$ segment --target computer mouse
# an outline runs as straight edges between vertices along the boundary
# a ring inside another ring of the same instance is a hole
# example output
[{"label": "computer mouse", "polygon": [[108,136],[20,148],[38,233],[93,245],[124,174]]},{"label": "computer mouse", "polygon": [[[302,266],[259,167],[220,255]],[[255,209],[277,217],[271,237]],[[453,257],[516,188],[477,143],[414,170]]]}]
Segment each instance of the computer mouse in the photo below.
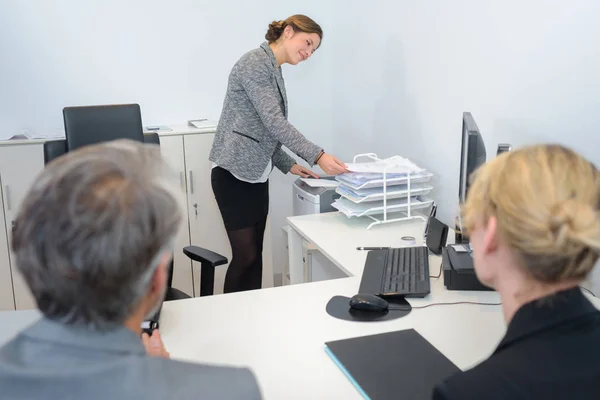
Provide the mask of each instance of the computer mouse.
[{"label": "computer mouse", "polygon": [[370,311],[383,312],[388,310],[388,302],[385,300],[375,295],[371,294],[364,293],[360,293],[355,295],[350,299],[349,304],[352,309],[363,311]]}]

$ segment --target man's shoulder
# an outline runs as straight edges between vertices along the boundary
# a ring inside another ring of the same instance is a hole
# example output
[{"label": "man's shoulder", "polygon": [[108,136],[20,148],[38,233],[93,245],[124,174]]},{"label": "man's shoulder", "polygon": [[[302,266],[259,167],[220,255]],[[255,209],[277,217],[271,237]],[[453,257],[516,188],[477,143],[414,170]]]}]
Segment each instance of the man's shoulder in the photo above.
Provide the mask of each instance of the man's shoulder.
[{"label": "man's shoulder", "polygon": [[248,399],[261,399],[260,390],[255,376],[249,369],[245,368],[200,364],[161,358],[148,358],[148,364],[151,382],[153,376],[157,378],[156,382],[163,382],[169,392],[173,390],[182,394],[184,399],[186,394],[194,395],[200,399],[206,398],[233,399],[241,398]]}]

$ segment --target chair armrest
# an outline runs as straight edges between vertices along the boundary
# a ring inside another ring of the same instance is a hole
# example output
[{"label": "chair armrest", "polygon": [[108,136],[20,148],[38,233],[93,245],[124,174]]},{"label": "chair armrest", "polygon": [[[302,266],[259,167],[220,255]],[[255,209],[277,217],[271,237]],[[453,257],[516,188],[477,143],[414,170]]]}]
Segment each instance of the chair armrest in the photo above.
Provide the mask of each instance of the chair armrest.
[{"label": "chair armrest", "polygon": [[183,249],[184,254],[194,261],[200,262],[201,266],[200,277],[200,296],[206,296],[214,294],[214,274],[216,266],[227,264],[227,258],[219,254],[206,249],[201,248],[197,246],[188,246]]},{"label": "chair armrest", "polygon": [[184,254],[194,261],[200,262],[202,264],[207,264],[213,267],[226,264],[228,263],[228,259],[225,257],[219,254],[206,249],[195,246],[186,246],[183,250]]},{"label": "chair armrest", "polygon": [[171,287],[167,289],[165,299],[163,300],[167,301],[178,300],[190,298],[192,297],[178,289]]}]

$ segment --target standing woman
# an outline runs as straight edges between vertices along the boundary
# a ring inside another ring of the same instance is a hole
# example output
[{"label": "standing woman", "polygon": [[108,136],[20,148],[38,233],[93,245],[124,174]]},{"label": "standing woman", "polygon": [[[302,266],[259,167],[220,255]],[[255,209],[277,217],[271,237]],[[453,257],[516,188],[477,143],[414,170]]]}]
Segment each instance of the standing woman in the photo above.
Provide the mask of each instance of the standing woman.
[{"label": "standing woman", "polygon": [[268,179],[274,165],[284,173],[290,173],[303,177],[319,177],[310,170],[299,165],[282,148],[282,144],[303,159],[310,165],[318,164],[325,173],[333,175],[347,171],[344,163],[304,137],[296,128],[287,121],[288,105],[281,65],[286,63],[295,65],[310,58],[319,46],[323,36],[321,27],[311,19],[302,15],[294,15],[285,20],[271,23],[265,36],[267,42],[243,55],[233,67],[230,75],[222,112],[209,158],[213,163],[211,179],[214,194],[221,213],[232,249],[232,259],[225,278],[224,293],[261,288],[262,278],[262,255],[263,241],[269,205]]}]

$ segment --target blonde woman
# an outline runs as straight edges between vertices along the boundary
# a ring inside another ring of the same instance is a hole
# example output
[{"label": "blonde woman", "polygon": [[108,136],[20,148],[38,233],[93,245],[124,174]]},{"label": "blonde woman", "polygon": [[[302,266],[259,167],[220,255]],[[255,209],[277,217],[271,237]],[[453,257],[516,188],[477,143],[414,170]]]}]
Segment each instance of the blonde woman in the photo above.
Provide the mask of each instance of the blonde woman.
[{"label": "blonde woman", "polygon": [[545,145],[526,148],[502,155],[485,165],[477,172],[464,209],[465,224],[473,247],[475,268],[478,278],[498,291],[502,299],[504,317],[508,325],[506,334],[491,357],[471,370],[457,374],[435,388],[433,399],[578,399],[600,399],[600,313],[582,293],[578,286],[592,270],[600,253],[600,173],[593,165],[573,151],[558,145]]}]

